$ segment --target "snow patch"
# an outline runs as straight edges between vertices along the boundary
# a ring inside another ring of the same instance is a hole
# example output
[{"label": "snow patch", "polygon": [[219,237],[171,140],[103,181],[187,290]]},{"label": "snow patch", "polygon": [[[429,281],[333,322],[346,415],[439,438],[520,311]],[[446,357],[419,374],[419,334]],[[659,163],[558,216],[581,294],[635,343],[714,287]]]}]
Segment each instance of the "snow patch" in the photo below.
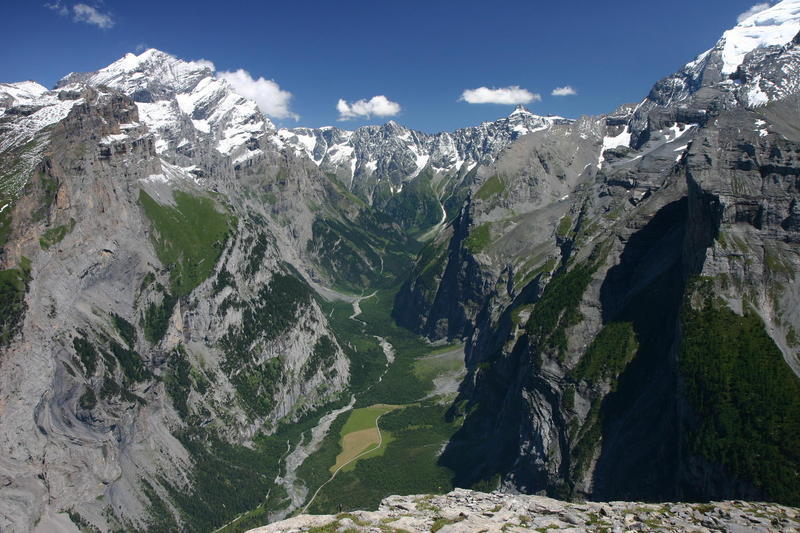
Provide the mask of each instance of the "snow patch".
[{"label": "snow patch", "polygon": [[234,165],[240,164],[248,160],[253,158],[258,155],[264,153],[260,148],[255,150],[249,150],[244,153],[233,160]]},{"label": "snow patch", "polygon": [[753,84],[747,93],[747,102],[750,107],[757,107],[765,105],[769,102],[769,98],[767,94],[763,92],[759,84],[760,80],[760,76],[758,76],[757,79],[753,80]]},{"label": "snow patch", "polygon": [[48,92],[47,88],[36,82],[32,81],[25,81],[14,83],[0,83],[0,100],[4,97],[12,99],[12,105],[17,105],[30,103]]},{"label": "snow patch", "polygon": [[167,183],[170,181],[165,174],[152,174],[143,179],[143,181],[155,183]]},{"label": "snow patch", "polygon": [[0,142],[0,151],[8,148],[16,144],[29,141],[37,133],[41,130],[66,118],[75,105],[83,103],[83,99],[60,101],[55,98],[50,98],[46,97],[35,102],[42,103],[44,107],[14,123],[14,128],[5,134]]},{"label": "snow patch", "polygon": [[171,102],[167,100],[162,100],[152,103],[143,103],[137,102],[136,105],[139,112],[140,118],[148,127],[152,131],[167,130],[178,122],[178,117]]},{"label": "snow patch", "polygon": [[210,133],[210,126],[207,120],[192,120],[192,123],[197,130],[201,132],[206,134]]},{"label": "snow patch", "polygon": [[626,129],[616,136],[604,136],[602,146],[598,160],[597,167],[600,168],[604,159],[604,153],[606,150],[616,148],[622,146],[630,146],[631,134],[630,129],[626,127]]},{"label": "snow patch", "polygon": [[115,143],[123,141],[130,137],[126,134],[113,134],[105,136],[100,140],[100,144],[104,144],[106,145]]}]

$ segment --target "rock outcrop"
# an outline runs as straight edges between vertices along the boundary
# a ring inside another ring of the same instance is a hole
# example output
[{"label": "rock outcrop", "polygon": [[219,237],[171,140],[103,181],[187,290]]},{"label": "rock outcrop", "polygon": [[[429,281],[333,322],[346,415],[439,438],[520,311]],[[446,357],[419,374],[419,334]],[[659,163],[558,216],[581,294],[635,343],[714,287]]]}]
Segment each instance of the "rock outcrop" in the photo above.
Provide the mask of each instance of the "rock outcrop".
[{"label": "rock outcrop", "polygon": [[602,503],[569,503],[541,496],[487,493],[459,489],[443,495],[390,496],[382,501],[377,511],[358,511],[336,515],[302,515],[252,530],[248,533],[297,533],[308,531],[394,532],[425,533],[436,531],[443,533],[472,532],[498,532],[559,531],[575,533],[593,531],[631,531],[698,532],[779,533],[797,531],[800,526],[800,510],[779,505],[738,501],[725,501],[700,504],[616,502]]}]

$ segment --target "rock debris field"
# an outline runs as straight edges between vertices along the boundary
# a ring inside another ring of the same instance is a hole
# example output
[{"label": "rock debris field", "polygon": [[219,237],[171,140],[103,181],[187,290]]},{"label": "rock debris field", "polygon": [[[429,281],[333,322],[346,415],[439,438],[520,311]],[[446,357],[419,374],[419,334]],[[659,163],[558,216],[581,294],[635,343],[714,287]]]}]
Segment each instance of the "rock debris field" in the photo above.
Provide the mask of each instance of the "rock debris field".
[{"label": "rock debris field", "polygon": [[383,500],[377,511],[358,511],[333,515],[302,515],[255,529],[251,533],[404,532],[437,532],[441,533],[541,531],[582,532],[586,531],[609,532],[663,531],[674,532],[708,532],[721,531],[733,533],[766,532],[800,532],[800,510],[775,504],[732,501],[692,504],[680,503],[593,502],[577,503],[565,502],[540,496],[487,493],[458,489],[444,495],[390,496]]}]

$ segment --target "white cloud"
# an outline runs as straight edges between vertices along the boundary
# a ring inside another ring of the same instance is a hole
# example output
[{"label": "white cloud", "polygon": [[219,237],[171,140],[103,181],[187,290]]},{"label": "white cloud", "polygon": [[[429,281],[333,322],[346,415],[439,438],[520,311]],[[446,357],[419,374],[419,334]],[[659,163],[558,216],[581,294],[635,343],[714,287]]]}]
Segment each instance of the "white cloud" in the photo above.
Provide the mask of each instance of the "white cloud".
[{"label": "white cloud", "polygon": [[571,86],[567,85],[568,86],[559,87],[555,88],[551,93],[552,96],[565,96],[576,95],[577,91]]},{"label": "white cloud", "polygon": [[[238,94],[256,102],[261,111],[268,116],[280,119],[293,118],[296,122],[300,117],[289,109],[292,93],[281,89],[275,81],[266,79],[262,77],[255,79],[244,68],[231,72],[218,72],[217,77],[224,79],[229,83]],[[205,62],[212,69],[214,64],[206,60],[198,60],[198,64]]]},{"label": "white cloud", "polygon": [[94,25],[102,29],[108,29],[114,26],[115,23],[110,14],[101,12],[95,8],[83,3],[80,3],[73,6],[73,20],[77,22],[83,22],[92,25]]},{"label": "white cloud", "polygon": [[58,1],[43,4],[45,7],[51,10],[56,11],[62,16],[67,16],[69,13],[69,9],[62,4],[60,0],[56,0]]},{"label": "white cloud", "polygon": [[340,115],[338,120],[342,121],[362,117],[369,117],[373,115],[383,117],[396,115],[401,111],[401,107],[399,103],[391,101],[383,95],[377,95],[368,100],[361,99],[350,104],[343,99],[339,99],[336,108]]},{"label": "white cloud", "polygon": [[502,88],[493,88],[481,87],[474,89],[463,90],[460,100],[472,104],[482,104],[486,103],[511,105],[516,104],[526,104],[535,101],[541,101],[541,96],[518,86],[511,86]]},{"label": "white cloud", "polygon": [[740,14],[737,18],[737,23],[741,23],[746,19],[771,7],[770,3],[765,2],[756,4],[746,11]]},{"label": "white cloud", "polygon": [[217,71],[215,65],[212,61],[204,59],[200,58],[202,59],[193,60],[192,63],[198,64],[208,68],[213,72]]}]

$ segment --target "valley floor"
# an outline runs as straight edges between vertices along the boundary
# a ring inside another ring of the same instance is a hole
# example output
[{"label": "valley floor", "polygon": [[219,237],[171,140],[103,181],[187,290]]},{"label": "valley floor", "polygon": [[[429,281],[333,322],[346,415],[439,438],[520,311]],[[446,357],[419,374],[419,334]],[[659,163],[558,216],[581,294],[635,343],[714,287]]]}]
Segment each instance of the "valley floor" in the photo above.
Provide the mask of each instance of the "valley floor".
[{"label": "valley floor", "polygon": [[453,472],[437,463],[439,454],[449,439],[460,427],[461,419],[447,422],[445,416],[465,371],[462,345],[433,346],[411,332],[397,326],[390,315],[394,291],[380,291],[359,297],[343,295],[327,290],[323,304],[340,342],[350,347],[352,380],[349,403],[330,413],[330,408],[320,409],[317,426],[307,426],[300,438],[290,439],[281,462],[277,496],[271,495],[257,508],[236,518],[217,531],[227,533],[238,532],[300,512],[324,513],[376,507],[384,497],[397,493],[408,494],[423,492],[443,493],[452,489]]}]

